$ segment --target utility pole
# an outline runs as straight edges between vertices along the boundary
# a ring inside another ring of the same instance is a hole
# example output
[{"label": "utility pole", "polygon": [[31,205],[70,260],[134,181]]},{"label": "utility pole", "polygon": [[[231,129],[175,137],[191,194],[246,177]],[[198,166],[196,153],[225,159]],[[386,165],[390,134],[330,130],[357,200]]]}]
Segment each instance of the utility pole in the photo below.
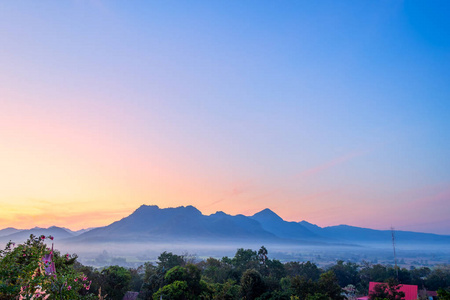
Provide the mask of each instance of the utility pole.
[{"label": "utility pole", "polygon": [[394,259],[395,264],[395,268],[397,280],[398,282],[398,272],[397,259],[396,255],[395,240],[395,234],[394,227],[391,226],[392,243],[393,247]]}]

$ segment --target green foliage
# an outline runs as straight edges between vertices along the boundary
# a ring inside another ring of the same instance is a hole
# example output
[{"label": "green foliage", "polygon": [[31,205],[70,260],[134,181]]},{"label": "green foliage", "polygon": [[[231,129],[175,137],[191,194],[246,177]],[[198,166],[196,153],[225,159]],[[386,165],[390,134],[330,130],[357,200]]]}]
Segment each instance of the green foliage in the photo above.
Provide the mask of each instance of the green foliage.
[{"label": "green foliage", "polygon": [[187,273],[185,268],[179,266],[175,266],[167,272],[164,278],[167,283],[171,283],[175,281],[185,281],[185,280],[187,277]]},{"label": "green foliage", "polygon": [[279,281],[282,278],[286,275],[286,271],[284,265],[278,260],[272,260],[268,259],[266,262],[267,267],[266,268],[264,274],[266,276],[272,277]]},{"label": "green foliage", "polygon": [[[306,298],[306,300],[329,300],[330,298],[327,294],[321,293],[315,293],[312,295],[308,295]],[[332,297],[331,299],[333,299]]]},{"label": "green foliage", "polygon": [[445,289],[441,288],[437,291],[438,296],[440,300],[450,300],[450,290],[449,288]]},{"label": "green foliage", "polygon": [[241,279],[241,293],[242,299],[250,300],[255,299],[265,292],[265,286],[261,274],[257,271],[253,269],[249,269],[244,272]]},{"label": "green foliage", "polygon": [[358,271],[358,265],[354,263],[349,262],[345,263],[341,260],[338,260],[336,264],[329,269],[333,271],[337,278],[338,282],[341,287],[344,287],[350,284],[355,284],[353,285],[359,284],[360,278],[359,280]]},{"label": "green foliage", "polygon": [[240,286],[236,284],[236,282],[232,280],[228,280],[228,281],[222,284],[218,283],[214,284],[211,285],[212,293],[212,299],[217,300],[229,300],[240,299]]},{"label": "green foliage", "polygon": [[220,260],[213,258],[209,258],[205,261],[200,263],[199,266],[201,267],[203,275],[206,281],[210,283],[224,283],[234,277],[236,277],[232,275],[233,272],[232,265],[224,262]]},{"label": "green foliage", "polygon": [[162,296],[168,299],[197,299],[208,298],[211,292],[206,282],[201,280],[201,272],[199,268],[192,264],[188,264],[184,267],[178,266],[174,267],[167,272],[164,278],[165,285],[156,292],[153,296],[153,298]]},{"label": "green foliage", "polygon": [[[57,250],[53,251],[53,260],[56,266],[57,276],[50,276],[44,272],[45,264],[42,258],[51,251],[44,242],[44,237],[32,237],[21,245],[8,244],[5,249],[0,251],[0,300],[11,299],[76,299],[122,299],[127,290],[139,291],[139,299],[205,299],[228,300],[242,299],[309,300],[343,300],[345,295],[349,300],[359,294],[367,294],[369,281],[388,282],[379,286],[370,296],[372,300],[380,299],[399,300],[404,296],[398,289],[398,284],[415,284],[428,290],[450,287],[450,268],[447,264],[432,268],[406,269],[398,269],[398,283],[392,280],[397,271],[394,267],[363,262],[361,266],[354,263],[339,261],[325,272],[312,262],[294,262],[282,263],[275,259],[270,259],[267,250],[263,245],[257,252],[250,249],[237,249],[235,257],[211,258],[195,264],[186,262],[185,257],[168,252],[161,253],[155,265],[147,263],[137,268],[127,268],[112,266],[99,270],[78,263],[76,255],[61,255]],[[448,289],[439,289],[439,295],[441,299],[450,300]],[[104,294],[108,294],[107,298],[99,298],[94,295],[101,286]]]},{"label": "green foliage", "polygon": [[[25,243],[17,245],[11,242],[6,245],[5,249],[0,251],[0,298],[7,299],[11,299],[17,297],[20,299],[40,298],[51,299],[92,299],[93,295],[89,293],[91,283],[84,274],[75,270],[73,266],[76,261],[76,255],[69,255],[61,256],[58,251],[52,251],[44,242],[45,236],[36,237],[32,235]],[[45,267],[49,266],[51,262],[42,259],[46,256],[53,253],[53,261],[56,266],[57,274],[45,274]],[[54,238],[49,236],[50,240]]]},{"label": "green foliage", "polygon": [[388,283],[379,284],[375,285],[374,290],[375,291],[370,292],[369,295],[369,299],[371,300],[382,299],[395,300],[399,300],[404,299],[405,295],[405,293],[401,291],[400,292],[400,287],[398,282],[392,279],[387,282]]},{"label": "green foliage", "polygon": [[346,286],[342,289],[343,291],[343,295],[344,295],[346,299],[356,299],[356,287],[352,284],[350,284]]},{"label": "green foliage", "polygon": [[450,287],[450,265],[440,265],[442,266],[435,267],[429,275],[425,283],[428,289],[431,290],[437,290],[440,288],[445,288]]},{"label": "green foliage", "polygon": [[174,281],[160,289],[153,295],[153,299],[158,300],[161,298],[164,299],[182,300],[187,299],[192,299],[190,298],[189,297],[188,286],[186,282],[184,281]]},{"label": "green foliage", "polygon": [[90,266],[85,266],[80,263],[76,261],[73,266],[74,269],[78,272],[84,274],[88,279],[89,277],[90,287],[89,292],[96,294],[97,294],[100,288],[105,285],[105,276],[103,275],[97,270]]},{"label": "green foliage", "polygon": [[151,299],[153,294],[162,286],[163,279],[165,274],[159,269],[152,264],[148,262],[144,264],[144,274],[143,283],[141,287],[140,296],[143,299]]},{"label": "green foliage", "polygon": [[43,279],[40,275],[36,276],[35,272],[40,269],[42,263],[41,258],[48,252],[45,245],[40,238],[32,236],[23,244],[15,246],[15,243],[10,242],[6,245],[5,249],[0,251],[0,293],[3,295],[18,295],[27,286],[38,286]]},{"label": "green foliage", "polygon": [[267,249],[263,246],[262,245],[258,252],[258,259],[262,265],[265,265],[268,258],[268,253]]},{"label": "green foliage", "polygon": [[419,268],[411,268],[413,269],[409,271],[411,280],[411,284],[416,285],[418,285],[420,288],[424,283],[424,279],[428,277],[430,275],[431,271],[431,269],[427,267],[423,267]]},{"label": "green foliage", "polygon": [[[398,278],[399,283],[406,284],[412,284],[411,279],[412,281],[411,272],[404,268],[400,269],[396,269],[391,266],[380,265],[382,264],[371,265],[366,263],[359,272],[360,282],[361,286],[363,290],[367,290],[370,282],[386,282],[390,279]],[[398,277],[396,276],[398,271]],[[358,284],[357,282],[354,283]]]},{"label": "green foliage", "polygon": [[126,292],[129,290],[129,286],[131,279],[131,275],[129,270],[123,267],[117,266],[111,266],[102,270],[101,273],[104,277],[104,292],[109,295],[107,296],[114,300],[121,300]]},{"label": "green foliage", "polygon": [[249,269],[259,269],[259,262],[257,252],[250,249],[245,249],[241,248],[239,249],[238,249],[231,263],[239,274],[239,276]]},{"label": "green foliage", "polygon": [[143,277],[143,282],[141,287],[140,296],[141,299],[152,299],[154,293],[155,293],[163,286],[164,282],[164,277],[167,272],[174,267],[179,266],[183,266],[185,263],[184,257],[165,251],[158,256],[157,267],[150,263],[145,263],[143,269],[144,276]]},{"label": "green foliage", "polygon": [[324,273],[320,275],[320,277],[318,281],[318,288],[316,292],[317,293],[325,294],[326,295],[330,298],[335,300],[344,299],[344,296],[342,296],[342,288],[339,286],[337,277],[336,276],[333,271],[329,271]]},{"label": "green foliage", "polygon": [[369,282],[383,282],[390,278],[393,278],[395,275],[395,270],[380,264],[373,265],[367,264],[361,269],[360,274],[361,280],[363,281],[365,288],[368,287]]},{"label": "green foliage", "polygon": [[312,279],[308,279],[308,281],[305,277],[295,276],[291,281],[291,289],[293,294],[301,299],[314,298],[320,299],[322,296],[337,300],[344,299],[342,295],[342,290],[339,285],[337,279],[335,275],[331,270],[320,275],[319,281],[312,281]]},{"label": "green foliage", "polygon": [[172,268],[176,266],[183,266],[185,263],[184,258],[181,256],[174,254],[173,253],[164,251],[158,258],[158,267],[161,271],[166,272]]},{"label": "green foliage", "polygon": [[317,283],[313,281],[302,276],[295,276],[295,277],[291,279],[291,284],[290,289],[292,294],[302,299],[306,299],[307,296],[315,293],[317,289]]},{"label": "green foliage", "polygon": [[290,300],[291,298],[290,293],[283,291],[270,291],[266,292],[257,298],[257,300]]},{"label": "green foliage", "polygon": [[284,265],[287,275],[293,277],[298,276],[306,278],[307,280],[311,279],[312,281],[316,281],[319,279],[320,275],[323,272],[315,264],[309,261],[305,262],[289,262]]}]

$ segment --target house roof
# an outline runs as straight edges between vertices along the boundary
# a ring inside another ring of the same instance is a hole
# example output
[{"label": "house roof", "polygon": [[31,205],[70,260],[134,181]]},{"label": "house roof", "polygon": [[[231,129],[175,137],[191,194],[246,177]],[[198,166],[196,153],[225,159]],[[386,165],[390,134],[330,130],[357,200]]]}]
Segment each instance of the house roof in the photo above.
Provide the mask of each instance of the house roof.
[{"label": "house roof", "polygon": [[[418,299],[418,286],[416,285],[410,285],[400,284],[399,287],[401,288],[398,290],[405,293],[405,300],[414,300]],[[369,285],[369,294],[374,291],[375,286],[381,284],[385,284],[387,283],[374,282],[370,282]]]}]

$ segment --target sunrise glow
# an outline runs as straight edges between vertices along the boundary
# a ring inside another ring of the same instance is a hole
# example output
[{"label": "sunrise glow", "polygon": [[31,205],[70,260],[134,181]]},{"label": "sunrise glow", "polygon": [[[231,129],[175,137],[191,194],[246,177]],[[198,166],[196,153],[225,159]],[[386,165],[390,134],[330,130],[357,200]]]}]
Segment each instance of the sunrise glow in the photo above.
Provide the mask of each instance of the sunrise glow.
[{"label": "sunrise glow", "polygon": [[0,60],[0,227],[28,228],[53,225],[77,229],[107,225],[128,215],[143,204],[165,207],[193,205],[205,214],[220,212],[250,215],[268,207],[286,220],[310,222],[322,226],[344,224],[381,229],[393,226],[401,230],[450,234],[450,57],[449,18],[441,12],[446,10],[435,3],[395,2],[340,2],[330,1],[254,2],[186,2],[174,7],[168,2],[144,2],[131,4],[122,1],[20,2],[0,3],[0,26],[3,39]]}]

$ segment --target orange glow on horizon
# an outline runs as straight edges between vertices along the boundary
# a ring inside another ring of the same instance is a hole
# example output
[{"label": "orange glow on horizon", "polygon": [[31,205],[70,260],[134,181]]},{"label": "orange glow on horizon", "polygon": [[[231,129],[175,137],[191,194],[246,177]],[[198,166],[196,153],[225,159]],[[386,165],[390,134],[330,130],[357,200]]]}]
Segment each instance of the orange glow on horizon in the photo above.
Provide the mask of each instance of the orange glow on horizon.
[{"label": "orange glow on horizon", "polygon": [[[379,200],[378,195],[367,195],[365,190],[349,185],[343,187],[337,179],[346,175],[341,170],[351,161],[371,151],[354,151],[314,165],[305,165],[305,169],[296,173],[292,171],[282,178],[273,178],[227,170],[222,173],[204,163],[203,168],[196,167],[197,161],[193,160],[183,151],[168,154],[158,143],[146,142],[137,147],[126,142],[129,138],[126,131],[113,120],[107,120],[99,126],[96,121],[86,117],[83,124],[69,122],[58,116],[46,114],[44,109],[32,109],[18,105],[10,105],[9,113],[0,119],[0,138],[3,142],[0,152],[0,183],[0,205],[0,229],[7,227],[24,228],[58,226],[74,230],[107,225],[129,215],[142,204],[157,205],[162,208],[192,205],[207,215],[220,211],[233,215],[240,214],[251,215],[268,207],[285,220],[292,221],[305,220],[323,227],[344,223],[375,228],[384,228],[394,220],[394,216],[388,215],[378,204],[389,203],[389,199]],[[439,187],[421,194],[414,204],[424,206],[431,201],[442,202],[448,198],[448,191]],[[367,211],[375,212],[379,217],[374,220],[366,220]],[[411,195],[406,194],[401,197],[408,199]]]}]

